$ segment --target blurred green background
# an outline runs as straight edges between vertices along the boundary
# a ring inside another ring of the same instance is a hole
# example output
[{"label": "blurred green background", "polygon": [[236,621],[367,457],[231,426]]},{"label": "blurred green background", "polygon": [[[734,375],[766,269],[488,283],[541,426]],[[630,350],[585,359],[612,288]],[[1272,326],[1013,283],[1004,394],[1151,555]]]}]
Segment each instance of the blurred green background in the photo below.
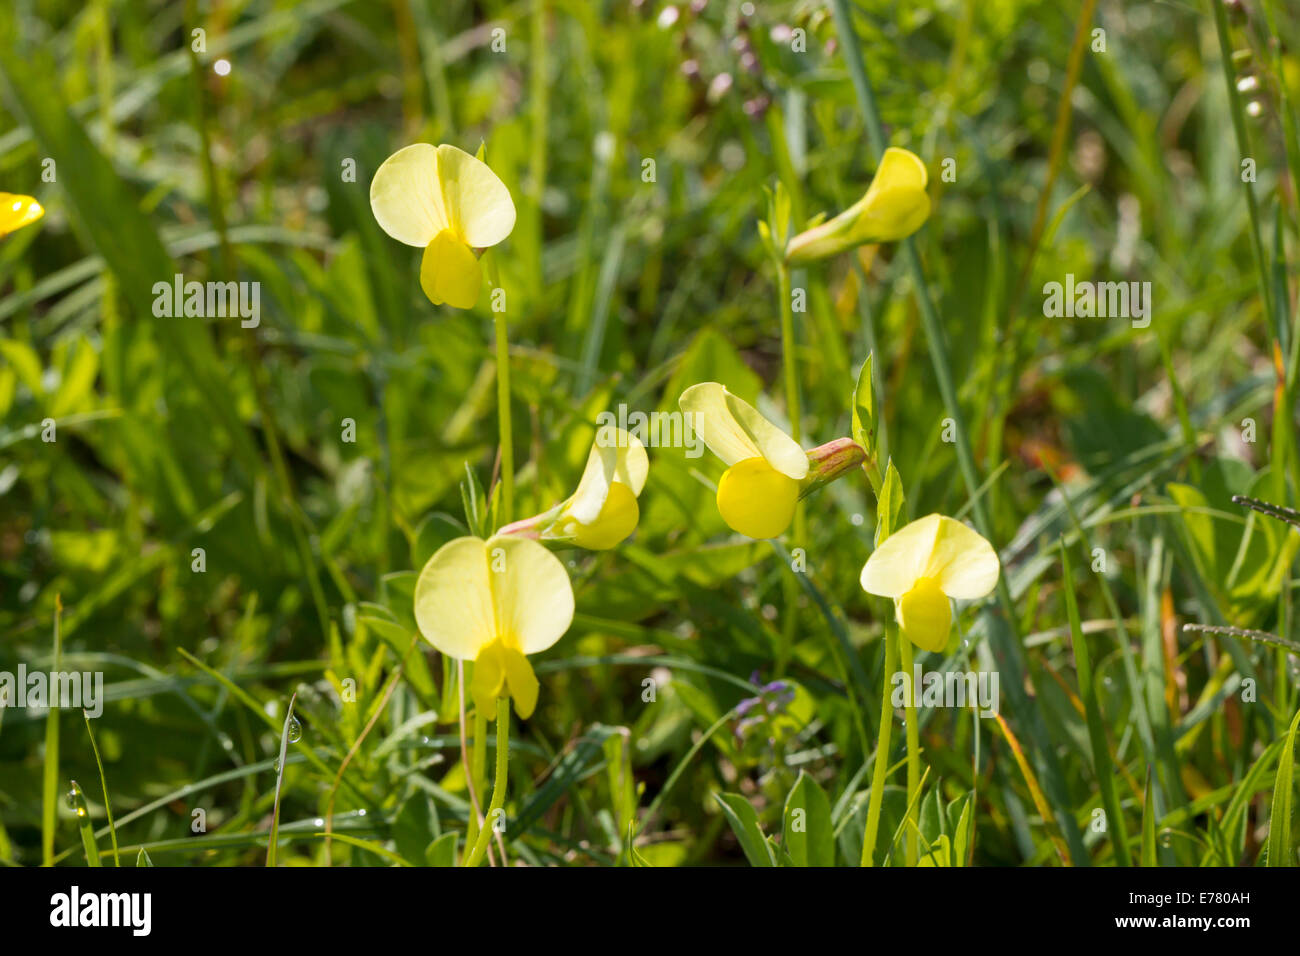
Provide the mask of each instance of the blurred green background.
[{"label": "blurred green background", "polygon": [[[550,507],[574,490],[602,409],[672,409],[686,385],[715,379],[784,422],[777,284],[755,227],[778,180],[791,192],[795,224],[858,199],[876,167],[832,12],[824,3],[623,0],[201,2],[11,0],[0,11],[0,190],[36,195],[47,215],[0,245],[0,671],[51,666],[58,602],[62,666],[104,672],[108,703],[93,725],[126,865],[143,845],[157,864],[258,865],[265,859],[284,709],[292,692],[303,733],[284,768],[280,863],[326,863],[320,820],[334,807],[332,863],[439,862],[438,836],[463,829],[467,808],[457,737],[454,669],[423,645],[409,657],[413,572],[464,525],[464,495],[491,484],[497,455],[495,367],[487,297],[470,313],[432,306],[418,288],[418,252],[385,237],[369,213],[368,180],[389,153],[419,140],[478,150],[511,189],[520,217],[495,257],[508,303],[518,518]],[[1100,793],[1082,697],[1099,704],[1134,858],[1149,822],[1159,863],[1255,864],[1267,840],[1286,728],[1296,705],[1294,656],[1265,644],[1180,631],[1186,621],[1291,632],[1296,531],[1232,504],[1233,493],[1294,506],[1294,317],[1300,24],[1284,2],[1242,2],[1225,11],[1235,118],[1210,2],[873,1],[848,5],[890,140],[926,160],[935,210],[917,238],[1016,615],[975,608],[961,617],[949,655],[920,655],[926,668],[999,670],[1005,730],[961,711],[927,710],[920,737],[928,773],[918,821],[928,843],[974,820],[973,863],[1115,863],[1114,827],[1095,829]],[[792,590],[783,550],[731,535],[712,502],[719,462],[654,448],[636,537],[611,553],[565,552],[578,600],[574,628],[536,663],[543,687],[537,714],[514,733],[509,856],[536,864],[742,863],[749,855],[713,793],[740,794],[765,834],[778,838],[792,786],[824,790],[839,863],[857,863],[882,676],[882,608],[857,586],[876,520],[868,484],[853,475],[810,499],[806,586]],[[961,479],[910,273],[898,248],[882,246],[795,273],[809,309],[795,317],[807,447],[847,434],[856,373],[873,352],[886,453],[902,475],[908,515],[968,515],[972,491]],[[84,720],[9,708],[0,724],[0,861],[41,863],[43,831],[60,863],[86,859],[64,791],[77,779],[108,853],[104,799]],[[1152,283],[1154,321],[1044,318],[1041,288],[1066,277]],[[260,282],[261,321],[154,317],[152,285],[174,276]],[[1064,597],[1076,593],[1096,682],[1080,691]],[[905,830],[901,769],[889,778],[880,851]],[[778,677],[793,688],[744,726],[732,708]],[[1257,223],[1249,216],[1233,119],[1241,119],[1256,169]],[[1067,69],[1077,30],[1083,37],[1076,82]],[[378,722],[336,776],[374,713]]]}]

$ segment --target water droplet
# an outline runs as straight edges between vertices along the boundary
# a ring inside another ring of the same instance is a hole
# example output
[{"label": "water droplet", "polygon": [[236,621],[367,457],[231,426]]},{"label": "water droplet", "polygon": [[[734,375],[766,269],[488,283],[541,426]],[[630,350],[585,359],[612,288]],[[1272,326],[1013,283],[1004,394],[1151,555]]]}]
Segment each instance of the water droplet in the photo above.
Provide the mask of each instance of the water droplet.
[{"label": "water droplet", "polygon": [[1263,109],[1262,101],[1255,100],[1248,103],[1246,107],[1247,114],[1252,117],[1258,117],[1262,115]]},{"label": "water droplet", "polygon": [[279,758],[276,758],[273,764],[273,769],[277,774],[280,772],[281,766]]},{"label": "water droplet", "polygon": [[366,814],[366,810],[361,808],[358,812],[358,816],[364,817]]},{"label": "water droplet", "polygon": [[858,513],[851,514],[851,523],[855,526],[861,526],[864,522],[864,518],[862,514]]},{"label": "water droplet", "polygon": [[1248,75],[1240,78],[1237,82],[1236,86],[1238,90],[1243,93],[1249,93],[1259,89],[1259,82],[1257,77],[1253,75]]},{"label": "water droplet", "polygon": [[324,826],[324,822],[323,818],[316,818],[314,821],[314,825],[318,827]]},{"label": "water droplet", "polygon": [[68,809],[74,811],[78,811],[79,797],[79,789],[75,786],[68,791],[65,798]]},{"label": "water droplet", "polygon": [[291,744],[300,740],[302,736],[302,728],[300,723],[297,718],[291,716],[288,724],[287,739]]},{"label": "water droplet", "polygon": [[1163,847],[1169,847],[1172,843],[1172,836],[1170,831],[1166,830],[1160,833],[1158,842]]}]

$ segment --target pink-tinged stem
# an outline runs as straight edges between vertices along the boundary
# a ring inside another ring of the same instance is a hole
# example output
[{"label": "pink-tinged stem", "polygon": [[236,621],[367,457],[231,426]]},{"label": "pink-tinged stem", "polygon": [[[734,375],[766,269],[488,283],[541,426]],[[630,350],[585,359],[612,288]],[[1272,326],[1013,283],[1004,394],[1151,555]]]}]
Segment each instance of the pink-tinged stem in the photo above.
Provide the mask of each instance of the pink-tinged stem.
[{"label": "pink-tinged stem", "polygon": [[496,535],[512,535],[536,540],[540,539],[542,529],[549,519],[547,515],[537,515],[530,518],[520,520],[506,525],[496,531]]}]

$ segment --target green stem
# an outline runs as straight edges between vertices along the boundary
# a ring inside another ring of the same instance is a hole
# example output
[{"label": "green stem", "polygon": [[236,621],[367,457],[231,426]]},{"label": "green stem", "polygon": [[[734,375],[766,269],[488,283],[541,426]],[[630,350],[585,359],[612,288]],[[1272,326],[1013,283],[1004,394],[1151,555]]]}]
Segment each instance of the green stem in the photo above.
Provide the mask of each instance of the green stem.
[{"label": "green stem", "polygon": [[788,266],[783,262],[778,262],[778,285],[779,289],[784,381],[788,416],[790,421],[791,435],[797,443],[801,443],[801,407],[798,383],[797,362],[790,283],[790,274]]},{"label": "green stem", "polygon": [[485,816],[484,826],[478,834],[471,852],[464,865],[468,867],[475,867],[479,865],[490,841],[495,813],[503,807],[507,783],[508,745],[510,714],[510,702],[508,697],[499,697],[497,703],[497,733],[495,777],[492,798]]},{"label": "green stem", "polygon": [[[913,678],[913,649],[910,641],[899,636],[899,667],[911,684],[911,691],[905,703],[907,760],[906,769],[909,825],[904,843],[907,866],[915,866],[919,853],[917,793],[920,778],[919,749],[919,730],[917,716],[916,699],[919,689]],[[887,673],[887,678],[892,678],[892,674]]]},{"label": "green stem", "polygon": [[898,667],[899,645],[901,638],[894,626],[887,625],[885,639],[886,643],[881,702],[881,713],[878,738],[868,803],[867,817],[860,866],[872,866],[888,765],[893,718],[892,706],[890,701],[892,678]]},{"label": "green stem", "polygon": [[[777,260],[778,288],[784,384],[791,436],[797,444],[801,444],[801,405],[798,383],[797,360],[791,294],[790,271],[785,262]],[[786,609],[781,642],[776,661],[778,675],[782,674],[791,655],[797,623],[796,609],[798,597],[797,583],[792,577],[787,579],[783,589]],[[791,547],[806,548],[806,513],[803,501],[796,502],[793,525]]]},{"label": "green stem", "polygon": [[115,866],[121,867],[119,849],[111,809],[105,774],[88,713],[83,708],[83,718],[86,723],[87,732],[100,777],[108,828],[112,844]]},{"label": "green stem", "polygon": [[[60,745],[59,728],[59,711],[56,698],[52,698],[46,718],[42,812],[42,866],[52,866],[55,832],[57,821],[58,777]],[[63,608],[60,595],[56,593],[53,632],[53,671],[60,671],[62,664],[61,616]]]},{"label": "green stem", "polygon": [[[473,743],[470,750],[470,786],[475,795],[484,792],[483,779],[486,756],[486,738],[487,716],[477,705],[474,710],[473,727]],[[467,848],[473,845],[479,831],[480,820],[472,813],[468,821],[466,840]],[[473,803],[478,804],[477,797]]]},{"label": "green stem", "polygon": [[[1212,0],[1217,34],[1235,138],[1240,158],[1248,157],[1250,152],[1250,142],[1240,95],[1236,86],[1229,35],[1229,27],[1222,0]],[[1259,277],[1260,294],[1266,317],[1266,321],[1271,341],[1273,337],[1273,311],[1271,307],[1267,261],[1263,245],[1258,206],[1252,183],[1244,180],[1242,184],[1246,199],[1251,230],[1250,237]]]},{"label": "green stem", "polygon": [[541,255],[543,245],[542,218],[541,208],[547,172],[547,133],[549,108],[548,63],[548,46],[546,36],[546,0],[532,0],[530,51],[531,149],[529,160],[529,183],[536,232],[530,243],[533,257],[533,267],[530,271],[538,292],[543,273]]},{"label": "green stem", "polygon": [[[1275,424],[1271,445],[1273,492],[1278,501],[1285,501],[1287,496],[1285,473],[1287,464],[1289,437],[1284,425],[1291,418],[1292,400],[1278,340],[1283,333],[1281,326],[1281,309],[1274,311],[1270,271],[1263,242],[1259,207],[1252,182],[1242,178],[1242,185],[1246,199],[1250,225],[1250,237],[1258,275],[1259,293],[1270,344],[1270,353],[1278,358],[1278,384],[1275,391],[1274,408]],[[1240,159],[1248,158],[1251,148],[1241,96],[1236,84],[1229,34],[1229,25],[1222,0],[1212,0],[1216,28],[1234,133]]]},{"label": "green stem", "polygon": [[500,456],[501,507],[497,517],[497,524],[501,525],[513,521],[514,484],[514,463],[510,398],[511,392],[507,329],[504,312],[494,312],[496,351]]}]

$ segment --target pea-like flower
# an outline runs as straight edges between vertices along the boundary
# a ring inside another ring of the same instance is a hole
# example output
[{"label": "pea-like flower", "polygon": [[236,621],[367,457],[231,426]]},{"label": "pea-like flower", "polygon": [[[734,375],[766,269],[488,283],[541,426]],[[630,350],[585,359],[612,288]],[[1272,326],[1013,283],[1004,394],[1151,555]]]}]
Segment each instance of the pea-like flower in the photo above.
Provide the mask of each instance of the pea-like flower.
[{"label": "pea-like flower", "polygon": [[467,309],[476,305],[482,284],[482,272],[477,253],[504,240],[513,229],[517,215],[508,188],[484,162],[453,146],[416,143],[395,152],[378,168],[369,189],[372,212],[384,232],[401,242],[424,249],[420,272],[421,287],[433,303]]},{"label": "pea-like flower", "polygon": [[861,573],[861,585],[866,592],[895,599],[896,617],[903,634],[916,645],[928,651],[940,651],[946,645],[951,624],[951,607],[948,599],[973,600],[987,596],[996,585],[1000,568],[998,557],[988,541],[960,521],[937,514],[932,514],[910,523],[887,538],[870,556]]},{"label": "pea-like flower", "polygon": [[722,519],[734,530],[754,538],[772,538],[781,534],[791,523],[799,496],[800,482],[808,475],[809,465],[806,453],[791,437],[719,383],[707,382],[691,386],[679,397],[679,408],[693,419],[695,430],[706,446],[728,466],[718,483],[717,502]]},{"label": "pea-like flower", "polygon": [[635,529],[639,520],[638,498],[648,476],[649,460],[643,443],[624,429],[609,425],[599,427],[577,490],[569,498],[546,512],[505,526],[498,533],[565,542],[591,550],[610,550],[627,538]]},{"label": "pea-like flower", "polygon": [[15,231],[40,219],[44,214],[44,209],[36,199],[30,196],[0,192],[0,239]]},{"label": "pea-like flower", "polygon": [[416,583],[414,602],[415,616],[421,635],[445,656],[475,662],[471,691],[476,707],[491,716],[496,698],[511,696],[516,713],[525,720],[535,709],[540,686],[526,655],[538,653],[554,645],[571,625],[575,607],[572,585],[561,561],[535,540],[500,535],[485,539],[464,536],[444,544],[426,563]]},{"label": "pea-like flower", "polygon": [[786,260],[793,265],[828,257],[863,244],[896,241],[907,237],[920,228],[928,217],[931,206],[927,191],[927,171],[921,159],[906,149],[890,147],[885,152],[869,188],[858,202],[832,219],[807,230],[791,239],[786,250]]},{"label": "pea-like flower", "polygon": [[717,487],[717,504],[723,520],[736,532],[755,538],[774,538],[783,533],[792,521],[798,499],[865,461],[865,451],[849,439],[839,439],[806,453],[793,438],[719,383],[707,382],[691,386],[679,397],[679,405],[706,446],[728,466]]}]

